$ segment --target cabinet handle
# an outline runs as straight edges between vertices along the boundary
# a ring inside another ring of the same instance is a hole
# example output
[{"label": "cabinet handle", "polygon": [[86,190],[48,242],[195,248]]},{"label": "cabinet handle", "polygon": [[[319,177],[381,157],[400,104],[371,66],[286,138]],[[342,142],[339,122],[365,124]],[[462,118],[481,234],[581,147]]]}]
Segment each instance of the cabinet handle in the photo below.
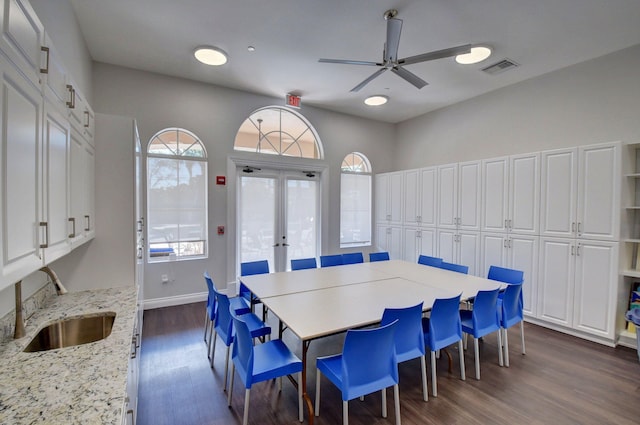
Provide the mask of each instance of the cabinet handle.
[{"label": "cabinet handle", "polygon": [[576,231],[576,223],[574,222],[572,222],[571,228],[572,233],[575,233]]},{"label": "cabinet handle", "polygon": [[506,238],[504,241],[503,247],[504,245],[504,248],[507,248],[508,247],[508,243]]},{"label": "cabinet handle", "polygon": [[75,218],[74,217],[70,217],[69,219],[68,217],[68,223],[69,221],[72,225],[72,233],[71,233],[67,236],[70,238],[75,238],[76,236]]},{"label": "cabinet handle", "polygon": [[576,250],[576,255],[579,256],[580,256],[580,244],[578,244]]},{"label": "cabinet handle", "polygon": [[90,117],[89,112],[85,110],[84,112],[86,119],[86,123],[84,125],[85,128],[87,128],[89,127]]},{"label": "cabinet handle", "polygon": [[45,68],[40,68],[40,72],[44,74],[48,74],[49,72],[49,63],[50,51],[49,47],[43,46],[41,46],[41,51],[46,53],[46,57]]},{"label": "cabinet handle", "polygon": [[85,220],[86,226],[84,230],[86,231],[90,231],[91,230],[91,226],[90,217],[89,215],[85,215]]},{"label": "cabinet handle", "polygon": [[137,224],[137,232],[142,232],[143,228],[143,223],[142,219],[136,222]]},{"label": "cabinet handle", "polygon": [[66,86],[69,92],[70,98],[70,100],[66,102],[66,104],[70,109],[74,109],[75,107],[75,90],[72,85],[67,84]]},{"label": "cabinet handle", "polygon": [[416,234],[416,238],[421,238],[421,231],[418,231],[417,229]]},{"label": "cabinet handle", "polygon": [[132,346],[131,359],[135,359],[137,356],[137,347],[138,349],[137,341],[137,334],[132,337]]},{"label": "cabinet handle", "polygon": [[504,221],[504,226],[507,230],[508,228],[508,221],[506,218]]},{"label": "cabinet handle", "polygon": [[577,230],[579,237],[581,234],[581,222],[578,222],[577,226]]},{"label": "cabinet handle", "polygon": [[44,227],[44,236],[45,241],[44,243],[39,245],[40,248],[48,248],[49,234],[48,222],[39,222],[39,225],[40,227]]},{"label": "cabinet handle", "polygon": [[135,425],[135,418],[133,413],[133,409],[128,409],[126,413],[128,416],[130,413],[131,417],[131,424],[134,425]]},{"label": "cabinet handle", "polygon": [[508,247],[511,248],[512,246],[512,239],[508,239]]},{"label": "cabinet handle", "polygon": [[512,223],[512,219],[509,219],[508,221],[509,225],[508,223],[508,228],[511,229],[513,228]]},{"label": "cabinet handle", "polygon": [[573,244],[571,247],[571,254],[572,256],[575,255],[575,247]]}]

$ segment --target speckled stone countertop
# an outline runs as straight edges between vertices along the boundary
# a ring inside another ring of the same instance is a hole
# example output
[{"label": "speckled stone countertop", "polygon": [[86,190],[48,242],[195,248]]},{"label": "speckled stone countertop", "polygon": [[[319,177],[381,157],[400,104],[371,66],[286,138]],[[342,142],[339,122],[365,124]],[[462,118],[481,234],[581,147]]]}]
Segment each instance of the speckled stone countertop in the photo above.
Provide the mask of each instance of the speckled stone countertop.
[{"label": "speckled stone countertop", "polygon": [[[0,345],[0,424],[18,425],[23,424],[108,424],[119,425],[122,419],[128,373],[128,364],[131,352],[137,299],[137,287],[133,286],[77,292],[53,297],[46,307],[39,310],[27,321],[25,337]],[[40,329],[61,318],[96,314],[102,312],[115,312],[116,316],[111,334],[103,340],[77,346],[34,353],[21,352]]]}]

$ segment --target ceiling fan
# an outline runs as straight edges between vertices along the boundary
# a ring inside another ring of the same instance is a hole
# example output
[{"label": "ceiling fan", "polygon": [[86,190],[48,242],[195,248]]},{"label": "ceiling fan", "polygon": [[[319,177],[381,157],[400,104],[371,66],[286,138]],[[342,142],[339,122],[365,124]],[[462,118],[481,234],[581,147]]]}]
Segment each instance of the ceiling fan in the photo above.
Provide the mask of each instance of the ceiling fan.
[{"label": "ceiling fan", "polygon": [[434,51],[401,59],[397,58],[399,44],[403,20],[395,18],[398,12],[394,9],[390,9],[385,12],[383,16],[387,23],[387,27],[386,42],[383,51],[383,62],[377,62],[335,59],[319,59],[319,62],[357,65],[374,66],[381,67],[377,71],[353,88],[350,92],[357,92],[373,80],[388,70],[392,70],[391,71],[419,89],[428,84],[418,76],[404,68],[403,65],[408,65],[428,61],[449,57],[470,52],[472,46],[468,44],[441,50]]}]

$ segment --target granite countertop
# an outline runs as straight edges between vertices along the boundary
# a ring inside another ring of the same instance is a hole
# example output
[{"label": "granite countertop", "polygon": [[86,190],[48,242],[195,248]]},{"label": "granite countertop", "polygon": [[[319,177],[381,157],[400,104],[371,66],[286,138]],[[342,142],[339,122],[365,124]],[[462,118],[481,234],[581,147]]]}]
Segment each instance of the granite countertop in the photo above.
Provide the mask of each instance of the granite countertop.
[{"label": "granite countertop", "polygon": [[[34,313],[26,325],[26,337],[0,344],[0,424],[30,424],[39,423],[68,425],[73,424],[121,424],[128,374],[128,364],[131,353],[137,301],[137,287],[133,286],[85,291],[56,296],[43,308]],[[21,352],[40,329],[57,320],[67,317],[93,315],[101,312],[115,312],[116,316],[111,334],[103,340],[77,346],[32,353]]]}]

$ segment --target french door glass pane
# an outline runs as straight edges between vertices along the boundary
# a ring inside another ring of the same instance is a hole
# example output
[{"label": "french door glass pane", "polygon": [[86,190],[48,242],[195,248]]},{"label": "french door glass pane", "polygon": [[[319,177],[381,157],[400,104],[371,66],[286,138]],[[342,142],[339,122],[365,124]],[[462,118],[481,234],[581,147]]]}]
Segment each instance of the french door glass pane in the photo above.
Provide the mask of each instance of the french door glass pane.
[{"label": "french door glass pane", "polygon": [[290,259],[316,257],[317,235],[317,190],[318,182],[313,180],[303,180],[287,179],[287,206],[286,219],[287,242],[289,246],[287,248],[286,264],[285,268],[290,269]]},{"label": "french door glass pane", "polygon": [[252,177],[242,176],[240,192],[240,221],[239,225],[240,235],[240,262],[254,261],[268,259],[270,270],[274,271],[274,239],[276,219],[276,195],[277,179],[270,177]]}]

